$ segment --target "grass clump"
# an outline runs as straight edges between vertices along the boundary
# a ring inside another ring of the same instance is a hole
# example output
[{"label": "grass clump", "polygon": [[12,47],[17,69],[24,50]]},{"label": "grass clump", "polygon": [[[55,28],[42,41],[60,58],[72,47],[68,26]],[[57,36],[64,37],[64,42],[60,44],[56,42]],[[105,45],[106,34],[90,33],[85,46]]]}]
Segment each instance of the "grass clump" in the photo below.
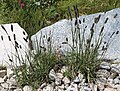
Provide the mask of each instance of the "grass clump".
[{"label": "grass clump", "polygon": [[57,59],[56,54],[52,53],[47,53],[43,52],[45,53],[40,53],[35,55],[33,59],[34,59],[33,62],[30,63],[30,66],[29,66],[25,64],[21,67],[17,69],[15,69],[15,73],[17,78],[16,77],[19,86],[22,87],[26,85],[32,86],[35,91],[35,88],[38,88],[41,84],[45,82],[49,82],[49,78],[48,75],[50,70],[54,68],[54,66],[57,62]]},{"label": "grass clump", "polygon": [[[72,28],[74,27],[75,28],[71,30],[72,34],[72,44],[68,44],[66,41],[66,44],[70,45],[70,46],[72,50],[72,51],[67,53],[66,59],[67,59],[66,65],[68,66],[68,71],[64,73],[68,76],[69,76],[74,79],[77,73],[79,72],[83,74],[85,79],[86,79],[86,82],[95,82],[96,74],[97,69],[98,71],[99,66],[102,61],[101,59],[104,59],[105,55],[106,52],[109,47],[109,46],[111,42],[110,42],[112,37],[110,37],[108,42],[107,43],[108,46],[106,48],[102,48],[102,45],[103,39],[105,35],[103,31],[104,25],[99,32],[98,36],[97,37],[93,36],[95,35],[95,31],[98,31],[96,30],[95,29],[95,25],[96,21],[95,20],[90,30],[90,32],[88,36],[86,36],[86,32],[88,32],[89,31],[84,28],[85,29],[81,29],[79,21],[79,15],[77,5],[73,7],[74,11],[75,19],[75,24],[73,27],[72,24],[71,23]],[[68,9],[71,21],[72,22],[73,19],[71,15],[71,11],[69,6]]]}]

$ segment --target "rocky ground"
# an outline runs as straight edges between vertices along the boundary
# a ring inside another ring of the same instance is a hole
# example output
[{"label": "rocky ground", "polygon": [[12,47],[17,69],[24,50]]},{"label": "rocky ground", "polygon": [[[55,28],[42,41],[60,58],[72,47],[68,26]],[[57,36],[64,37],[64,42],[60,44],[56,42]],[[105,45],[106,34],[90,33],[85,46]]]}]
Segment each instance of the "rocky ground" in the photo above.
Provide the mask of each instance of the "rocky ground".
[{"label": "rocky ground", "polygon": [[[67,69],[64,65],[63,67],[59,72],[55,72],[54,68],[53,70],[52,68],[49,73],[49,77],[51,81],[51,83],[44,83],[35,91],[120,91],[120,63],[116,61],[117,62],[113,61],[111,62],[109,61],[105,61],[101,63],[100,66],[99,70],[95,73],[97,73],[96,80],[96,82],[94,83],[86,83],[84,77],[81,73],[78,73],[75,79],[71,81],[68,77],[64,77],[63,74],[63,72]],[[32,91],[32,87],[31,87],[27,85],[22,88],[24,89],[20,89],[17,85],[15,77],[16,77],[13,72],[10,68],[1,68],[0,71],[0,91]]]}]

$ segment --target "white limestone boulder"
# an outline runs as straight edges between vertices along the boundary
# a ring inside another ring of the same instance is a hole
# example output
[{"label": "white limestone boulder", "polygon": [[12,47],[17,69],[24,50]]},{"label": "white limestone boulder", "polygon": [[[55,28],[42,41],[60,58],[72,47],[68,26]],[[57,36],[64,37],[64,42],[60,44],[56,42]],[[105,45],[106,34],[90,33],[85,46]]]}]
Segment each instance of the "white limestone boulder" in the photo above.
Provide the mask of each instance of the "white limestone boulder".
[{"label": "white limestone boulder", "polygon": [[17,23],[12,23],[10,24],[1,24],[0,27],[0,65],[9,66],[9,67],[14,66],[21,66],[24,61],[25,63],[26,56],[27,56],[30,49],[29,46],[29,41],[28,36],[24,29],[20,27]]},{"label": "white limestone boulder", "polygon": [[[103,39],[103,41],[100,48],[101,51],[106,49],[107,47],[107,43],[109,43],[110,42],[109,47],[106,53],[105,57],[108,59],[114,59],[119,60],[120,58],[120,32],[119,34],[120,28],[120,8],[118,8],[105,12],[88,15],[78,17],[78,25],[80,29],[79,30],[81,33],[80,33],[82,36],[82,32],[85,30],[85,40],[87,41],[88,37],[89,39],[90,37],[91,30],[94,30],[93,41],[92,39],[93,46],[94,46],[96,42],[95,42],[98,37],[101,30],[103,30],[103,35],[105,35]],[[68,51],[72,50],[71,49],[70,45],[72,45],[72,37],[71,30],[75,32],[75,18],[73,18],[72,23],[70,20],[64,19],[59,21],[54,24],[49,26],[42,29],[31,37],[32,42],[33,46],[33,49],[37,51],[41,49],[48,49],[49,46],[52,46],[52,49],[56,50],[58,48],[64,52]],[[68,44],[65,44],[65,42],[68,42]],[[110,39],[112,40],[109,41],[109,39]]]}]

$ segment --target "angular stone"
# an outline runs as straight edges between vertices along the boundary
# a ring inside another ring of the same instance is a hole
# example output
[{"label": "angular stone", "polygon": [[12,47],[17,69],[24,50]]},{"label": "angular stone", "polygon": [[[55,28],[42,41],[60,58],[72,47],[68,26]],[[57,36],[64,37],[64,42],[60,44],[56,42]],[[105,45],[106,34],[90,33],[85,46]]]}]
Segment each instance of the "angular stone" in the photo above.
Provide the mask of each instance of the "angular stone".
[{"label": "angular stone", "polygon": [[84,91],[90,91],[92,90],[88,87],[84,87]]},{"label": "angular stone", "polygon": [[11,68],[7,68],[7,74],[8,78],[12,77],[14,74],[13,70]]},{"label": "angular stone", "polygon": [[56,76],[61,79],[64,77],[62,73],[56,73]]},{"label": "angular stone", "polygon": [[27,85],[23,87],[23,91],[32,91],[32,87],[31,87]]},{"label": "angular stone", "polygon": [[104,91],[103,90],[105,86],[105,84],[103,83],[97,83],[97,85],[100,90],[100,91]]},{"label": "angular stone", "polygon": [[96,79],[103,83],[106,83],[107,81],[107,79],[103,77],[99,78]]},{"label": "angular stone", "polygon": [[112,67],[111,70],[113,72],[115,72],[119,74],[120,72],[120,68],[114,67]]},{"label": "angular stone", "polygon": [[[85,30],[85,34],[84,35],[86,41],[88,37],[89,38],[91,31],[92,30],[96,30],[98,31],[94,31],[93,39],[91,43],[93,43],[93,48],[96,42],[96,38],[97,40],[101,31],[103,32],[101,33],[106,35],[103,38],[102,45],[101,43],[99,54],[100,54],[108,47],[107,42],[109,42],[109,38],[110,39],[114,38],[109,46],[109,47],[106,52],[104,56],[107,59],[115,59],[120,60],[120,55],[119,57],[120,51],[120,46],[119,48],[120,42],[120,32],[119,34],[120,28],[120,12],[120,8],[117,8],[106,12],[94,14],[88,15],[86,15],[78,17],[78,21],[79,21],[78,25],[80,29],[77,31],[83,32],[83,30]],[[37,51],[37,50],[41,48],[37,48],[43,46],[47,49],[48,39],[52,38],[51,39],[52,43],[52,47],[57,50],[59,45],[60,47],[59,49],[63,51],[64,54],[67,51],[71,51],[71,49],[70,45],[72,45],[72,35],[71,30],[73,30],[74,31],[76,26],[75,25],[75,18],[73,18],[73,21],[67,20],[68,19],[61,20],[50,26],[46,27],[42,29],[34,35],[31,38],[33,46],[33,49]],[[38,43],[43,40],[45,42],[43,43]],[[41,45],[36,45],[39,44]],[[67,38],[67,42],[66,40]]]},{"label": "angular stone", "polygon": [[6,82],[8,78],[7,74],[6,76],[3,77],[5,78],[3,78],[5,82]]},{"label": "angular stone", "polygon": [[82,81],[84,76],[83,77],[83,73],[82,75],[79,71],[78,76],[80,80],[81,81]]},{"label": "angular stone", "polygon": [[70,85],[67,89],[67,91],[78,91],[77,86],[77,84],[74,84]]},{"label": "angular stone", "polygon": [[98,89],[97,85],[96,85],[92,83],[90,83],[90,87],[92,91],[97,91],[97,87]]},{"label": "angular stone", "polygon": [[49,78],[54,81],[55,81],[55,80],[57,77],[55,72],[54,69],[51,69],[49,73]]},{"label": "angular stone", "polygon": [[68,77],[64,77],[62,81],[65,83],[63,84],[69,84],[70,83],[70,79],[69,81]]},{"label": "angular stone", "polygon": [[4,79],[2,78],[0,78],[0,83],[3,83],[4,81]]},{"label": "angular stone", "polygon": [[104,91],[118,91],[116,89],[110,88],[105,88]]},{"label": "angular stone", "polygon": [[100,69],[101,68],[109,70],[110,68],[110,63],[106,62],[102,62],[100,65]]},{"label": "angular stone", "polygon": [[9,90],[5,88],[1,88],[1,91],[7,91]]},{"label": "angular stone", "polygon": [[8,83],[1,83],[1,86],[6,89],[8,89],[9,86]]},{"label": "angular stone", "polygon": [[15,89],[13,90],[15,91],[24,91],[18,87]]},{"label": "angular stone", "polygon": [[44,89],[43,87],[43,91],[54,91],[53,87],[51,85],[47,85]]},{"label": "angular stone", "polygon": [[97,71],[97,77],[101,77],[108,78],[110,76],[110,72],[106,71],[108,70],[101,69]]},{"label": "angular stone", "polygon": [[7,73],[7,71],[5,70],[0,70],[0,77],[3,78]]},{"label": "angular stone", "polygon": [[63,83],[61,86],[58,86],[59,90],[60,91],[64,90],[65,87]]},{"label": "angular stone", "polygon": [[55,80],[55,84],[57,85],[61,85],[61,80],[62,79],[58,78],[56,79]]},{"label": "angular stone", "polygon": [[73,82],[77,84],[81,83],[80,82],[80,81],[79,77],[76,77]]},{"label": "angular stone", "polygon": [[120,77],[116,77],[114,80],[114,84],[120,84]]},{"label": "angular stone", "polygon": [[[13,23],[9,24],[1,24],[0,27],[0,32],[1,30],[0,37],[0,65],[6,66],[9,67],[14,66],[18,66],[22,65],[23,60],[27,59],[26,58],[26,54],[27,55],[30,49],[29,46],[29,39],[27,34],[25,30],[22,28],[16,23]],[[21,60],[21,64],[20,62]]]},{"label": "angular stone", "polygon": [[109,79],[114,79],[117,75],[116,71],[115,73],[111,73],[111,76],[110,74]]},{"label": "angular stone", "polygon": [[38,88],[37,91],[44,91],[40,88]]},{"label": "angular stone", "polygon": [[40,86],[40,89],[44,88],[44,87],[48,84],[44,83]]},{"label": "angular stone", "polygon": [[17,86],[16,78],[15,80],[12,76],[9,80],[8,78],[6,82],[11,86]]},{"label": "angular stone", "polygon": [[120,91],[120,84],[118,85],[113,86],[118,90],[116,91]]},{"label": "angular stone", "polygon": [[112,84],[113,83],[113,79],[108,78],[107,81],[107,82]]},{"label": "angular stone", "polygon": [[115,84],[112,83],[111,85],[111,83],[107,83],[106,85],[105,83],[105,87],[114,88]]}]

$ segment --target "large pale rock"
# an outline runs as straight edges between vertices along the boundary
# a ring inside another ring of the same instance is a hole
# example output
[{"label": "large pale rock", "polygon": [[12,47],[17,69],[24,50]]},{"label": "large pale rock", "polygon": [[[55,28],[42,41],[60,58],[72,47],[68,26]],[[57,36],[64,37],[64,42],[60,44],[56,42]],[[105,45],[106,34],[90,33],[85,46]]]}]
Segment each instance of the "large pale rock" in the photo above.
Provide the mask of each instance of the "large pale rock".
[{"label": "large pale rock", "polygon": [[[103,29],[103,35],[105,34],[103,41],[100,48],[100,53],[104,50],[106,49],[108,41],[110,43],[109,48],[106,53],[105,58],[114,59],[120,59],[120,32],[119,34],[120,26],[120,8],[116,8],[116,9],[111,10],[107,12],[100,13],[88,15],[78,17],[78,25],[80,29],[79,30],[81,33],[81,35],[84,29],[85,31],[85,40],[87,41],[88,38],[90,38],[90,33],[92,29],[94,30],[94,34],[92,42],[94,47],[96,39],[98,39],[98,36],[101,30]],[[74,17],[72,23],[70,20],[64,19],[60,21],[59,21],[52,25],[44,28],[42,29],[34,35],[31,38],[34,50],[38,51],[38,49],[46,49],[50,46],[54,49],[60,48],[63,52],[71,50],[71,46],[73,45],[72,41],[72,37],[71,30],[73,29],[74,33],[75,32],[74,30],[76,26],[75,25],[75,19]],[[112,38],[112,41],[110,41],[108,40]],[[50,45],[50,41],[51,41],[51,44],[53,45]],[[68,44],[64,43],[67,42],[68,42]]]},{"label": "large pale rock", "polygon": [[29,49],[30,51],[29,45],[29,41],[28,36],[24,29],[20,27],[17,23],[13,23],[11,24],[1,24],[0,27],[0,65],[10,66],[12,65],[16,66],[20,66],[23,62],[24,59],[24,62],[26,57],[28,54]]}]

